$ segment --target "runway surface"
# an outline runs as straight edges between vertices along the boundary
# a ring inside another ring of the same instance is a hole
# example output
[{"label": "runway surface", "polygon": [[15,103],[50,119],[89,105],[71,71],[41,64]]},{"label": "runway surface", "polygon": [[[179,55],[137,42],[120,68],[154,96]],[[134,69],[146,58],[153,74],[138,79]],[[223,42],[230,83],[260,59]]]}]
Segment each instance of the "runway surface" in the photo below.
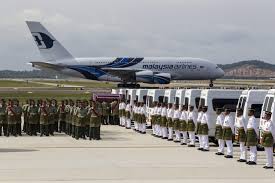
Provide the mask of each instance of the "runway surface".
[{"label": "runway surface", "polygon": [[0,182],[118,182],[156,182],[160,183],[165,182],[231,182],[275,182],[275,172],[272,170],[265,170],[261,167],[264,166],[265,160],[264,152],[259,152],[258,162],[258,166],[250,166],[243,164],[237,162],[239,154],[238,146],[234,148],[234,159],[226,159],[222,157],[214,155],[216,151],[217,147],[211,147],[211,152],[200,152],[195,148],[191,148],[150,136],[150,129],[146,135],[139,134],[131,130],[127,130],[117,126],[102,126],[102,141],[77,140],[65,135],[57,135],[53,137],[31,137],[27,136],[19,137],[0,137]]}]

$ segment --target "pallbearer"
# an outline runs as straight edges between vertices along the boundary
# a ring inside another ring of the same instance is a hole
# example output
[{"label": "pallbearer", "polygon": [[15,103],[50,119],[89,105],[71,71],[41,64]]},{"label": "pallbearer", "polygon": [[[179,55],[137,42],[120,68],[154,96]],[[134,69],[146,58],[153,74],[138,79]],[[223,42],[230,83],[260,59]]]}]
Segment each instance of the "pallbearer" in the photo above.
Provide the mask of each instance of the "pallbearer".
[{"label": "pallbearer", "polygon": [[249,160],[247,163],[249,165],[256,165],[257,163],[257,151],[258,137],[259,127],[257,123],[254,115],[255,111],[254,109],[249,109],[248,114],[249,118],[247,124],[247,132],[246,145],[250,147]]},{"label": "pallbearer", "polygon": [[23,132],[27,133],[28,126],[27,128],[28,124],[28,114],[27,110],[28,112],[29,103],[29,99],[25,101],[27,102],[22,106],[23,114],[23,121],[24,119],[23,124]]},{"label": "pallbearer", "polygon": [[247,148],[245,144],[246,140],[246,124],[245,120],[243,116],[243,110],[241,109],[237,109],[237,116],[235,122],[235,128],[236,130],[235,135],[235,139],[238,143],[239,141],[240,149],[240,156],[239,160],[236,161],[240,162],[246,162],[246,160]]},{"label": "pallbearer", "polygon": [[126,116],[125,114],[125,118],[126,124],[125,125],[126,129],[131,129],[131,107],[130,102],[128,99],[127,104],[125,110]]},{"label": "pallbearer", "polygon": [[175,132],[175,137],[174,142],[178,143],[181,141],[180,130],[179,132],[180,128],[179,130],[180,126],[180,122],[179,119],[181,115],[181,110],[180,112],[179,107],[176,103],[174,106],[174,108],[175,108],[173,116],[173,128]]},{"label": "pallbearer", "polygon": [[198,135],[201,135],[202,147],[202,151],[209,151],[209,140],[208,135],[210,122],[209,119],[208,111],[207,113],[208,108],[207,106],[203,106],[202,109],[203,114],[201,119],[200,134]]},{"label": "pallbearer", "polygon": [[224,118],[225,118],[223,113],[223,109],[221,108],[216,108],[216,112],[217,116],[216,122],[215,137],[217,141],[218,139],[218,146],[219,144],[218,151],[216,154],[217,155],[224,155],[224,149],[225,141],[223,139],[223,128]]},{"label": "pallbearer", "polygon": [[261,145],[264,147],[266,154],[267,162],[265,166],[262,168],[268,169],[272,169],[273,167],[273,147],[275,135],[275,129],[272,121],[271,118],[272,113],[267,111],[265,113],[265,118],[264,123],[262,128],[263,132],[261,141]]},{"label": "pallbearer", "polygon": [[162,139],[168,139],[167,123],[167,117],[166,119],[167,113],[167,106],[164,102],[162,105],[161,116],[161,123],[162,135]]},{"label": "pallbearer", "polygon": [[102,104],[102,124],[107,125],[109,124],[109,109],[110,111],[109,103],[108,103],[105,101],[103,101]]},{"label": "pallbearer", "polygon": [[191,106],[190,104],[189,108],[188,119],[187,128],[189,136],[190,141],[188,145],[188,147],[195,147],[195,130],[197,117],[194,111],[194,106]]},{"label": "pallbearer", "polygon": [[174,109],[172,104],[169,104],[168,107],[167,111],[167,115],[168,131],[168,141],[172,141],[173,139],[173,123]]},{"label": "pallbearer", "polygon": [[201,133],[201,122],[203,114],[202,107],[203,106],[199,106],[198,109],[198,115],[197,120],[196,131],[195,133],[197,134],[199,141],[199,146],[198,150],[203,150],[203,145]]},{"label": "pallbearer", "polygon": [[225,158],[233,158],[233,145],[232,140],[234,132],[234,122],[232,116],[230,114],[231,110],[229,109],[225,109],[225,118],[223,124],[223,140],[225,141],[227,148],[227,155],[225,155]]},{"label": "pallbearer", "polygon": [[187,111],[187,107],[185,104],[183,107],[182,105],[182,110],[180,118],[180,134],[181,132],[183,139],[182,137],[181,145],[187,145],[187,138],[188,140],[187,131],[187,119],[188,115]]}]

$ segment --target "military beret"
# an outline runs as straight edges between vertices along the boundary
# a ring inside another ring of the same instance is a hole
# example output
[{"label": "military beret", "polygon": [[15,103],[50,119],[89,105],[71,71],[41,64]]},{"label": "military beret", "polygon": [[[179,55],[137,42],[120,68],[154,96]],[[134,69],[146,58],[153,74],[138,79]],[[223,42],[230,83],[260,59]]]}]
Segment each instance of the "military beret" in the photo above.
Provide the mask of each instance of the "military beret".
[{"label": "military beret", "polygon": [[265,111],[265,114],[268,115],[272,115],[272,112],[268,111]]},{"label": "military beret", "polygon": [[249,108],[248,111],[256,112],[255,111],[255,109],[253,108]]}]

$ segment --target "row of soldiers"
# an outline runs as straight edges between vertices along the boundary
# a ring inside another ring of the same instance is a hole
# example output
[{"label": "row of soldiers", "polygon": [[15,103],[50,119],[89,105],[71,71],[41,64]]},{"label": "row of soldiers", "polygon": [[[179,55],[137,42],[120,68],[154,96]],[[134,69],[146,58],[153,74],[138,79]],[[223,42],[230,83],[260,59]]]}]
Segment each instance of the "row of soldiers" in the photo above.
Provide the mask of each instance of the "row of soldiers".
[{"label": "row of soldiers", "polygon": [[56,100],[38,100],[36,103],[34,99],[27,100],[25,104],[21,107],[18,100],[14,99],[7,102],[3,99],[0,100],[0,136],[3,132],[5,136],[22,136],[21,127],[23,123],[23,132],[31,136],[37,136],[37,133],[40,133],[40,136],[44,136],[54,135],[54,132],[63,132],[77,139],[89,137],[90,141],[92,139],[100,140],[100,124],[118,124],[118,101],[116,100],[110,104],[106,102],[96,102],[92,100],[89,101],[85,100],[76,100],[75,102],[72,100],[62,100],[59,106]]},{"label": "row of soldiers", "polygon": [[[264,125],[260,127],[263,132],[261,140],[260,141],[259,129],[259,125],[255,119],[255,109],[249,109],[248,113],[249,119],[245,120],[242,109],[237,109],[237,117],[235,121],[231,113],[231,109],[227,108],[216,108],[216,115],[217,113],[215,136],[219,145],[217,155],[224,155],[225,143],[227,147],[227,152],[224,158],[233,158],[233,142],[235,141],[239,143],[240,147],[240,157],[237,162],[245,162],[249,165],[257,165],[257,145],[260,143],[265,149],[267,158],[267,162],[264,169],[273,169],[273,147],[275,135],[275,129],[271,120],[271,112],[265,112]],[[153,108],[150,112],[151,123],[153,132],[152,135],[170,141],[178,142],[189,147],[195,147],[196,137],[197,135],[199,142],[199,146],[198,150],[206,152],[209,151],[209,128],[210,124],[208,110],[208,106],[199,106],[197,112],[192,105],[188,106],[184,105],[179,108],[179,105],[168,104],[155,102]],[[135,103],[132,108],[128,100],[125,104],[122,100],[120,104],[120,121],[121,126],[131,127],[128,121],[134,120],[134,130],[142,133],[146,133],[146,109],[143,103]],[[247,152],[249,148],[249,158],[247,158]]]}]

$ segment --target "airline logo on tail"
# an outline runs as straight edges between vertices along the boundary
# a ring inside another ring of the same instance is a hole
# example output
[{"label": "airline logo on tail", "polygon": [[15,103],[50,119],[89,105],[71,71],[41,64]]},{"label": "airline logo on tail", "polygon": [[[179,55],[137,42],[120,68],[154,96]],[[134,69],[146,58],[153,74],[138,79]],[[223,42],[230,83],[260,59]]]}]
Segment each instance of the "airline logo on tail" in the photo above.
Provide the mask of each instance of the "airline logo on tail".
[{"label": "airline logo on tail", "polygon": [[39,49],[49,49],[53,47],[53,42],[56,41],[52,39],[47,35],[41,32],[32,32],[32,35]]}]

